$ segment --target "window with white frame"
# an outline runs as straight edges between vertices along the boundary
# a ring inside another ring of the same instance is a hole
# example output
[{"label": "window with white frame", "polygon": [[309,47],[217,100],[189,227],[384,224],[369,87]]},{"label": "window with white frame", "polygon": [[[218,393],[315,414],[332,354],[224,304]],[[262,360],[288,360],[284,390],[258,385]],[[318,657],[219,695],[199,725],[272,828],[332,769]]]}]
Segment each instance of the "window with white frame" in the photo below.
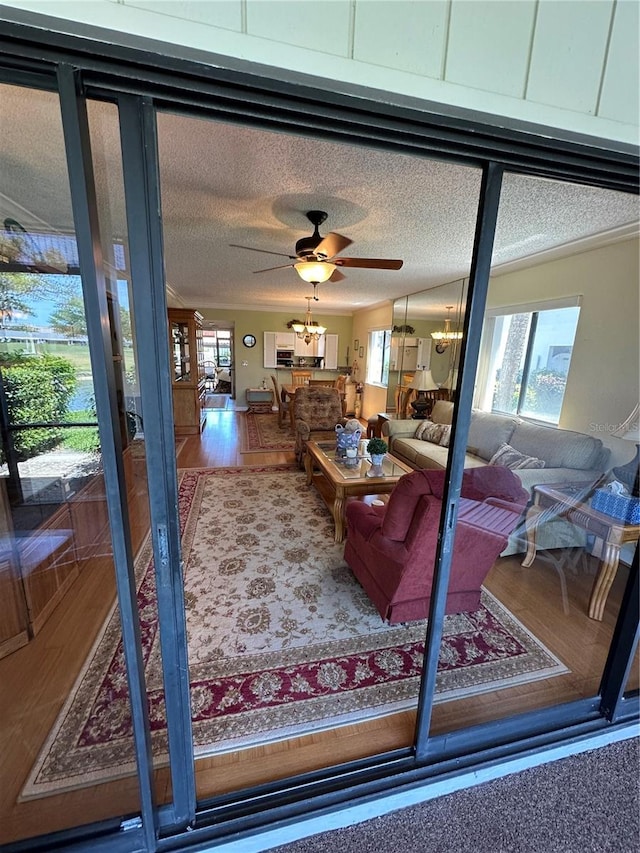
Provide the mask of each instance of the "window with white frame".
[{"label": "window with white frame", "polygon": [[517,415],[557,425],[560,417],[580,311],[578,299],[488,311],[483,337],[480,377],[480,408],[490,411]]},{"label": "window with white frame", "polygon": [[390,356],[391,334],[391,329],[377,329],[369,331],[369,335],[367,361],[366,382],[370,384],[385,386],[386,387],[388,383]]}]

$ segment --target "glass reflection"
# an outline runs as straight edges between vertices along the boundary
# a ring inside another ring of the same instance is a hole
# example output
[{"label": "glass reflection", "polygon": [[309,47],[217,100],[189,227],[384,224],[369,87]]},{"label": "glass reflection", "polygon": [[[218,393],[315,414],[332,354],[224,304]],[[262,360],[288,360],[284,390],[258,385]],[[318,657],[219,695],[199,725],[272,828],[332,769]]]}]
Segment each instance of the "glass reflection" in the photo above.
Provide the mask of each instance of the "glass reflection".
[{"label": "glass reflection", "polygon": [[[615,474],[634,457],[634,442],[623,440],[638,401],[638,237],[609,243],[599,235],[592,245],[577,242],[572,252],[566,244],[558,257],[547,256],[492,270],[475,384],[475,388],[447,609],[457,613],[454,600],[459,579],[474,573],[479,562],[475,555],[455,568],[470,538],[469,524],[503,537],[498,554],[481,580],[480,610],[458,612],[458,617],[475,619],[489,678],[481,685],[470,683],[458,695],[435,707],[430,728],[434,734],[596,694],[640,530],[627,513],[634,511],[633,476],[624,484]],[[577,188],[508,174],[503,184],[493,263],[510,261],[527,239],[551,251],[552,235],[541,226],[545,198],[563,198],[562,220],[553,231],[567,235],[570,221],[574,238],[605,231],[617,215],[617,225],[638,221],[638,199],[609,191]],[[511,530],[496,528],[497,507],[504,509],[505,495],[494,495],[494,508],[469,512],[467,476],[478,471],[501,471],[516,479],[526,494],[526,507]],[[440,698],[452,656],[444,629],[438,691]],[[537,202],[519,211],[516,201],[525,194]],[[458,648],[457,666],[467,666],[467,649]],[[434,468],[440,447],[424,451]],[[612,347],[601,347],[602,340],[612,341]]]},{"label": "glass reflection", "polygon": [[[405,419],[413,417],[415,411],[411,404],[420,395],[430,403],[423,411],[427,415],[436,399],[451,400],[455,389],[459,354],[459,337],[462,327],[466,280],[462,279],[402,298],[394,303],[394,322],[391,343],[390,377],[387,400],[387,410],[393,418]],[[432,335],[436,335],[450,329],[451,335],[447,340],[435,339]],[[431,392],[421,395],[417,387],[410,386],[422,384]],[[424,371],[421,384],[419,373],[416,378],[416,371]]]},{"label": "glass reflection", "polygon": [[[3,760],[0,764],[0,844],[138,810],[137,777],[113,779],[134,771],[128,692],[122,662],[119,619],[115,605],[115,580],[82,281],[79,269],[58,98],[52,93],[0,85],[3,120],[0,129],[0,150],[3,155],[0,244],[0,518],[2,533],[0,565],[0,717]],[[109,319],[114,345],[114,362],[121,389],[125,389],[122,366],[129,363],[130,334],[124,312],[115,307]],[[125,275],[122,228],[115,241],[110,231],[104,240],[110,303],[119,303],[117,280]],[[103,772],[116,743],[123,758],[114,771]],[[125,473],[133,491],[135,463],[126,453]],[[127,444],[129,437],[123,393],[120,425]],[[97,654],[107,637],[111,653]]]}]

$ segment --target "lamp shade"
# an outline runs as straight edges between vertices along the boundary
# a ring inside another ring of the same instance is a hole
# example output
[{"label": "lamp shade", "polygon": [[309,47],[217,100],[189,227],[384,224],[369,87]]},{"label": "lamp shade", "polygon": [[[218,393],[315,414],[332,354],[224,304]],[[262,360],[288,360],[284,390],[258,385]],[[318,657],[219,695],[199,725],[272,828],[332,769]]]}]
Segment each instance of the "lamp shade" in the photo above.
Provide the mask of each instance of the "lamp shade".
[{"label": "lamp shade", "polygon": [[336,265],[326,262],[314,262],[313,261],[296,263],[294,266],[300,277],[308,283],[321,283],[327,281],[336,269]]},{"label": "lamp shade", "polygon": [[421,391],[434,390],[440,386],[434,381],[431,370],[416,370],[412,381],[408,387],[415,390]]}]

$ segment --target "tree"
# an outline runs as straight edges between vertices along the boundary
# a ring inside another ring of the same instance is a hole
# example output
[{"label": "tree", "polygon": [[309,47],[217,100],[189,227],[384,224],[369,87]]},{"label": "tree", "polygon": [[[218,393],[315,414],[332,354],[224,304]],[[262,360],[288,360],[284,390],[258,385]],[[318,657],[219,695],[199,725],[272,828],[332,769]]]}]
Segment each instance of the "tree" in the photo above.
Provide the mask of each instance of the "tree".
[{"label": "tree", "polygon": [[71,296],[50,316],[49,321],[51,325],[56,331],[60,332],[68,337],[73,337],[87,334],[87,326],[83,301],[81,297],[77,296]]},{"label": "tree", "polygon": [[518,387],[521,380],[520,372],[522,357],[527,338],[527,331],[530,317],[528,313],[512,315],[499,376],[494,393],[493,408],[499,411],[510,412],[514,411],[514,392]]},{"label": "tree", "polygon": [[32,316],[34,313],[26,300],[29,295],[39,292],[40,286],[39,275],[26,273],[0,273],[0,328],[5,329],[10,321],[19,314]]}]

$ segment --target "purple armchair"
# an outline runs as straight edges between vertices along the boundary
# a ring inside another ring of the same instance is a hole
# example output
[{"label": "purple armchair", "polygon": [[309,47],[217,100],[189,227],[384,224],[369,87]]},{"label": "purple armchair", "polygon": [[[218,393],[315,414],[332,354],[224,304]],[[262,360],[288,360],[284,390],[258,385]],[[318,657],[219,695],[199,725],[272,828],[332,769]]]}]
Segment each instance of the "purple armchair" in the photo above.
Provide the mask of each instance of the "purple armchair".
[{"label": "purple armchair", "polygon": [[[371,506],[356,500],[347,505],[346,515],[348,532],[344,555],[346,561],[384,620],[391,624],[427,618],[429,609],[445,471],[425,469],[402,476],[385,507]],[[453,613],[478,609],[481,586],[522,515],[529,496],[512,470],[498,466],[485,466],[464,471],[453,553],[446,612]]]}]

